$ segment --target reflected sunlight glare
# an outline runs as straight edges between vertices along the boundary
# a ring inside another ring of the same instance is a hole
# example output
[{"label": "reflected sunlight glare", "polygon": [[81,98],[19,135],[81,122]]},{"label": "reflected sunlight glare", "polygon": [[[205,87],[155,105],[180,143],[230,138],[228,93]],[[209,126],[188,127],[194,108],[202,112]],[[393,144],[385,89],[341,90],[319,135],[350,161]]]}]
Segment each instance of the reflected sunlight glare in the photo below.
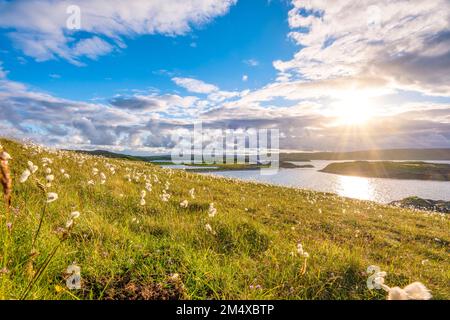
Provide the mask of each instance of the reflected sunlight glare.
[{"label": "reflected sunlight glare", "polygon": [[373,189],[370,184],[369,179],[360,177],[346,176],[339,176],[338,181],[337,191],[339,195],[347,197],[355,198],[363,200],[372,200],[374,196],[373,193]]}]

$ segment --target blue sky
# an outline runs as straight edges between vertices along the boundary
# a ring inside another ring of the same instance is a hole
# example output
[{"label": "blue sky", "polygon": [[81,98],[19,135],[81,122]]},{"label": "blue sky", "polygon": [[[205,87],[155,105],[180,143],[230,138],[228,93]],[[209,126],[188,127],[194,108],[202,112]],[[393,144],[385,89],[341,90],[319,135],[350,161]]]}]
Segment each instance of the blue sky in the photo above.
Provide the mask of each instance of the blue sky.
[{"label": "blue sky", "polygon": [[[132,90],[147,91],[153,89],[164,91],[183,91],[171,81],[171,76],[186,76],[201,79],[206,82],[215,84],[225,90],[237,90],[252,89],[260,87],[276,78],[276,71],[272,66],[272,61],[279,59],[289,59],[298,47],[287,36],[289,29],[287,18],[289,3],[285,1],[256,0],[239,2],[231,8],[228,14],[217,19],[205,26],[199,26],[187,34],[178,37],[162,35],[146,35],[125,39],[126,49],[118,49],[108,55],[93,61],[87,58],[81,59],[87,66],[80,67],[60,59],[38,62],[23,55],[20,49],[15,49],[6,32],[1,33],[2,50],[0,59],[7,70],[14,70],[8,75],[11,80],[26,83],[38,89],[64,98],[87,101],[99,97],[109,97]],[[248,81],[242,81],[243,74],[248,76]],[[270,38],[270,47],[266,44]],[[253,67],[250,62],[258,64]]]},{"label": "blue sky", "polygon": [[[0,118],[0,129],[3,135],[34,140],[47,145],[76,148],[98,148],[135,153],[167,152],[175,142],[172,137],[187,132],[194,121],[202,120],[207,130],[226,129],[249,130],[275,127],[282,132],[281,148],[288,150],[350,150],[376,148],[450,147],[450,9],[445,0],[434,0],[417,4],[406,0],[357,2],[348,0],[331,1],[315,0],[155,0],[105,1],[0,0],[0,107],[5,118]],[[72,15],[66,10],[74,4],[80,9],[80,26],[73,31],[66,26]]]}]

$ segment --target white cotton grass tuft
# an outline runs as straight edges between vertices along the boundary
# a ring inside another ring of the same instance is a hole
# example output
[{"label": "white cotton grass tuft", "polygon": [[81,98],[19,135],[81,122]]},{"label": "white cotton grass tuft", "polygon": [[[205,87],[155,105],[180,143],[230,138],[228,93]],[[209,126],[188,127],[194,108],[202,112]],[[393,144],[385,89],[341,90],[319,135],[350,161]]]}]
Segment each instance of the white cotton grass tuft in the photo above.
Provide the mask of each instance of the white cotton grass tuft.
[{"label": "white cotton grass tuft", "polygon": [[164,202],[168,202],[171,196],[171,195],[166,192],[166,190],[163,190],[163,194],[161,196],[161,200]]},{"label": "white cotton grass tuft", "polygon": [[185,208],[187,208],[189,203],[188,204],[188,200],[185,200],[180,203],[180,207]]},{"label": "white cotton grass tuft", "polygon": [[106,183],[106,175],[102,172],[100,172],[100,184],[102,184],[102,185]]},{"label": "white cotton grass tuft", "polygon": [[48,175],[52,173],[52,170],[50,168],[46,168],[45,173]]},{"label": "white cotton grass tuft", "polygon": [[415,282],[408,285],[402,289],[398,287],[389,288],[387,300],[428,300],[432,298],[430,291],[420,282]]},{"label": "white cotton grass tuft", "polygon": [[34,165],[34,163],[30,161],[27,162],[28,168],[32,174],[36,173],[38,169],[38,166],[36,165]]},{"label": "white cotton grass tuft", "polygon": [[431,300],[432,296],[429,289],[427,289],[425,285],[420,282],[414,282],[410,284],[403,288],[397,287],[390,287],[385,284],[385,278],[388,273],[381,271],[375,274],[374,282],[378,287],[388,292],[387,300]]},{"label": "white cotton grass tuft", "polygon": [[215,233],[210,224],[208,222],[205,226],[206,231],[214,235]]},{"label": "white cotton grass tuft", "polygon": [[208,211],[208,215],[211,219],[213,217],[217,214],[217,210],[214,206],[214,203],[210,203]]},{"label": "white cotton grass tuft", "polygon": [[10,154],[8,152],[4,151],[0,153],[0,159],[4,161],[12,160],[12,158]]},{"label": "white cotton grass tuft", "polygon": [[65,172],[63,176],[65,179],[69,179],[70,177],[70,175],[66,173]]},{"label": "white cotton grass tuft", "polygon": [[193,188],[189,190],[189,194],[192,199],[195,199],[195,189]]},{"label": "white cotton grass tuft", "polygon": [[48,193],[47,194],[47,198],[46,202],[49,203],[56,201],[58,198],[58,194],[54,192],[50,192]]},{"label": "white cotton grass tuft", "polygon": [[78,211],[74,211],[72,212],[71,212],[70,216],[72,219],[76,219],[79,218],[80,214],[80,212]]},{"label": "white cotton grass tuft", "polygon": [[50,174],[46,176],[46,179],[48,183],[52,183],[50,182],[54,181],[54,175],[52,174]]},{"label": "white cotton grass tuft", "polygon": [[141,190],[140,195],[140,205],[143,206],[146,204],[146,200],[145,199],[146,195],[146,191],[145,190]]},{"label": "white cotton grass tuft", "polygon": [[23,183],[26,182],[31,174],[31,171],[29,169],[25,169],[23,173],[22,173],[19,181],[21,182],[19,183]]},{"label": "white cotton grass tuft", "polygon": [[307,252],[303,249],[303,245],[299,242],[297,244],[297,253],[301,256],[305,258],[309,258],[309,253]]},{"label": "white cotton grass tuft", "polygon": [[70,219],[66,222],[66,226],[65,224],[66,229],[67,229],[71,228],[73,224],[73,220],[71,219]]},{"label": "white cotton grass tuft", "polygon": [[96,183],[92,180],[90,180],[86,183],[89,185],[93,185]]}]

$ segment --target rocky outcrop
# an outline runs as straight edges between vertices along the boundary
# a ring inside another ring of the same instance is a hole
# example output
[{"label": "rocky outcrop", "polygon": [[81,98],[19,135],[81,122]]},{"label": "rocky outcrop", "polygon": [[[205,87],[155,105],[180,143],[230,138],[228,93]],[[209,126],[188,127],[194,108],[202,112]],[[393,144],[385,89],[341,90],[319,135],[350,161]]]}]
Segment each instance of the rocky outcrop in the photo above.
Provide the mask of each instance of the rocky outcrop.
[{"label": "rocky outcrop", "polygon": [[391,202],[390,205],[406,208],[410,208],[429,211],[433,211],[443,213],[450,213],[450,201],[436,200],[424,199],[417,197],[409,197],[402,200],[396,201]]}]

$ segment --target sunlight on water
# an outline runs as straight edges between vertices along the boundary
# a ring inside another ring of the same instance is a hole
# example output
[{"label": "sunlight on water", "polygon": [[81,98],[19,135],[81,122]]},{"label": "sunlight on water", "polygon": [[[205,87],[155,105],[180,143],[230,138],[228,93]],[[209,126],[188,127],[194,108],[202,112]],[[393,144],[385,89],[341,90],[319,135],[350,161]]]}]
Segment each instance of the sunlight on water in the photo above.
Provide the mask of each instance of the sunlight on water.
[{"label": "sunlight on water", "polygon": [[338,182],[337,191],[339,195],[347,197],[360,199],[365,200],[370,200],[374,198],[374,192],[368,179],[366,178],[347,176],[338,176]]}]

